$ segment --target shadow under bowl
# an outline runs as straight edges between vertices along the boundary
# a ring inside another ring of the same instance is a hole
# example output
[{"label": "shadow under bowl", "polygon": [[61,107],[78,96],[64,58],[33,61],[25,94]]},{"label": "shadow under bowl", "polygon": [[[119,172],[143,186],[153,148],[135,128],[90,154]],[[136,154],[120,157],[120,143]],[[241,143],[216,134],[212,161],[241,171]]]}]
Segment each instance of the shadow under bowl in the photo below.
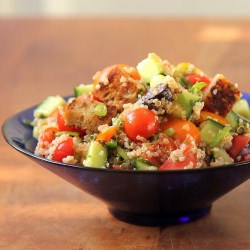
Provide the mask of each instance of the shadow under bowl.
[{"label": "shadow under bowl", "polygon": [[30,158],[37,163],[76,186],[84,191],[105,202],[111,214],[120,220],[138,225],[157,226],[185,223],[201,217],[208,213],[214,201],[227,193],[250,178],[250,162],[242,162],[229,165],[211,168],[181,170],[159,171],[133,171],[101,169],[70,165],[49,160],[34,155],[34,149],[37,141],[32,137],[32,128],[23,124],[23,119],[33,119],[33,111],[35,107],[33,107],[16,114],[4,122],[2,128],[2,132],[9,145]]}]

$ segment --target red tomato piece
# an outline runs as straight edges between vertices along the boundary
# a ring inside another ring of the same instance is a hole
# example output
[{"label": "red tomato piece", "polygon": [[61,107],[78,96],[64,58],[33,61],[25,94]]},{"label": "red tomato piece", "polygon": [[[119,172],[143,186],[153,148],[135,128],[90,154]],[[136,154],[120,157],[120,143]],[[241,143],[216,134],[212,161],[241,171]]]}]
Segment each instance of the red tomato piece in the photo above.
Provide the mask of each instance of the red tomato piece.
[{"label": "red tomato piece", "polygon": [[159,169],[160,170],[168,170],[185,169],[183,168],[191,163],[192,164],[192,168],[195,168],[197,164],[197,156],[195,155],[187,155],[184,160],[185,161],[176,161],[166,160]]},{"label": "red tomato piece", "polygon": [[155,134],[158,130],[158,121],[157,117],[154,112],[148,109],[144,108],[138,108],[127,113],[124,118],[124,127],[126,135],[132,140],[134,141],[138,141],[136,136],[140,136],[144,138],[147,138]]},{"label": "red tomato piece", "polygon": [[159,134],[159,138],[151,143],[151,144],[147,146],[148,151],[154,153],[158,151],[162,152],[164,155],[163,157],[161,153],[159,156],[155,156],[154,154],[150,155],[148,155],[145,153],[142,154],[142,158],[143,158],[158,166],[162,164],[164,161],[164,160],[168,158],[172,150],[178,149],[174,141],[168,136],[164,134]]},{"label": "red tomato piece", "polygon": [[59,126],[59,131],[65,131],[78,132],[80,136],[84,135],[85,133],[85,131],[69,126],[66,125],[65,122],[63,115],[61,112],[58,112],[57,118],[58,128]]},{"label": "red tomato piece", "polygon": [[247,154],[243,156],[242,157],[241,161],[249,161],[250,159],[250,153]]},{"label": "red tomato piece", "polygon": [[52,159],[55,161],[62,162],[62,159],[68,156],[74,156],[74,147],[73,138],[69,136],[67,140],[62,142],[59,144],[58,145],[55,150]]},{"label": "red tomato piece", "polygon": [[185,140],[180,146],[181,148],[184,144],[185,145],[185,149],[183,150],[184,160],[181,160],[173,161],[169,159],[164,162],[160,167],[159,169],[162,170],[166,170],[183,169],[187,166],[190,166],[190,168],[196,168],[198,161],[197,153],[195,151],[193,152],[194,147],[195,149],[195,140],[192,136],[188,135],[187,135]]},{"label": "red tomato piece", "polygon": [[58,132],[58,128],[53,127],[49,127],[47,128],[43,131],[43,132],[41,136],[41,140],[44,142],[46,142],[51,143],[55,138],[55,133]]},{"label": "red tomato piece", "polygon": [[204,76],[197,74],[187,74],[189,75],[185,75],[185,79],[191,84],[194,84],[198,82],[203,82],[207,84],[208,84],[212,81],[206,76]]},{"label": "red tomato piece", "polygon": [[234,159],[238,158],[237,157],[242,151],[249,143],[250,139],[248,136],[242,135],[237,135],[236,137],[235,135],[232,141],[232,146],[229,150],[228,152],[230,156]]}]

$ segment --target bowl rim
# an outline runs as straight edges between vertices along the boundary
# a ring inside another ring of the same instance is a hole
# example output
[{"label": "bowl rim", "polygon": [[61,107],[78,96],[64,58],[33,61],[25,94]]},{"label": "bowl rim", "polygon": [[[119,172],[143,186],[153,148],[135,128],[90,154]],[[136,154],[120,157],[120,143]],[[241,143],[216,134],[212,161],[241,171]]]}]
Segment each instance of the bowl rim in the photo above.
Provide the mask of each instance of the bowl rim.
[{"label": "bowl rim", "polygon": [[[32,158],[42,162],[46,162],[46,163],[69,168],[74,168],[80,170],[90,171],[122,173],[139,174],[159,174],[184,173],[200,172],[207,171],[216,171],[224,169],[230,169],[239,167],[250,166],[250,160],[223,165],[212,167],[208,167],[189,169],[184,169],[162,170],[121,170],[104,168],[90,167],[79,165],[69,164],[61,162],[58,162],[38,156],[31,152],[22,148],[15,143],[7,132],[7,128],[9,123],[11,123],[14,119],[19,120],[20,116],[26,112],[33,111],[38,104],[37,104],[18,112],[6,119],[3,123],[1,127],[2,134],[5,140],[11,147],[25,155]],[[250,94],[243,92],[243,96],[250,102]],[[63,98],[68,98],[72,96],[67,96]],[[27,128],[28,130],[28,125]]]}]

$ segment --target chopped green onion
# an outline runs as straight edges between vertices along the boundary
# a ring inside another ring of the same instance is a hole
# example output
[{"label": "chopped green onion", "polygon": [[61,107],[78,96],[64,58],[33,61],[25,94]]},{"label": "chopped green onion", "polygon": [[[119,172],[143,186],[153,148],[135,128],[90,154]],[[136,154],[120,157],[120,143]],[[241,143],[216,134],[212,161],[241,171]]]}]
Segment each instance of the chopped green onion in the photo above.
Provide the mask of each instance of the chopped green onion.
[{"label": "chopped green onion", "polygon": [[113,149],[117,148],[117,141],[113,140],[106,142],[106,145],[108,149]]},{"label": "chopped green onion", "polygon": [[94,109],[95,116],[96,115],[102,117],[106,116],[107,114],[107,106],[105,104],[101,103],[99,103]]},{"label": "chopped green onion", "polygon": [[112,119],[112,125],[117,127],[121,127],[120,126],[122,122],[122,120],[121,116],[119,116]]},{"label": "chopped green onion", "polygon": [[64,134],[66,134],[70,136],[76,137],[80,135],[79,134],[78,132],[66,131],[59,131],[61,132],[57,132],[56,131],[55,136],[60,136]]},{"label": "chopped green onion", "polygon": [[196,90],[200,90],[206,86],[208,85],[204,82],[198,82],[194,84],[189,90],[191,92],[195,91]]},{"label": "chopped green onion", "polygon": [[22,119],[23,124],[25,124],[25,125],[33,127],[32,121],[28,119],[24,119],[26,118]]},{"label": "chopped green onion", "polygon": [[129,158],[125,151],[124,152],[124,148],[123,150],[122,148],[118,146],[117,149],[117,154],[126,161],[130,159]]}]

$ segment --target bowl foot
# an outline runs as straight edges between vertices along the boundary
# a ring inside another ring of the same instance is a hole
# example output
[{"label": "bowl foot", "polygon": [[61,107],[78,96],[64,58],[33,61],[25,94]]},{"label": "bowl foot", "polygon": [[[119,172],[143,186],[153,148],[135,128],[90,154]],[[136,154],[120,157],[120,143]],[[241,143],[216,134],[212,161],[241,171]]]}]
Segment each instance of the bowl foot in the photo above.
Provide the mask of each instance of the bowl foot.
[{"label": "bowl foot", "polygon": [[190,222],[198,219],[208,214],[211,208],[211,206],[197,210],[189,212],[185,212],[176,214],[140,214],[121,211],[114,208],[109,208],[110,213],[116,218],[127,223],[143,226],[166,226],[171,225],[182,224]]}]

